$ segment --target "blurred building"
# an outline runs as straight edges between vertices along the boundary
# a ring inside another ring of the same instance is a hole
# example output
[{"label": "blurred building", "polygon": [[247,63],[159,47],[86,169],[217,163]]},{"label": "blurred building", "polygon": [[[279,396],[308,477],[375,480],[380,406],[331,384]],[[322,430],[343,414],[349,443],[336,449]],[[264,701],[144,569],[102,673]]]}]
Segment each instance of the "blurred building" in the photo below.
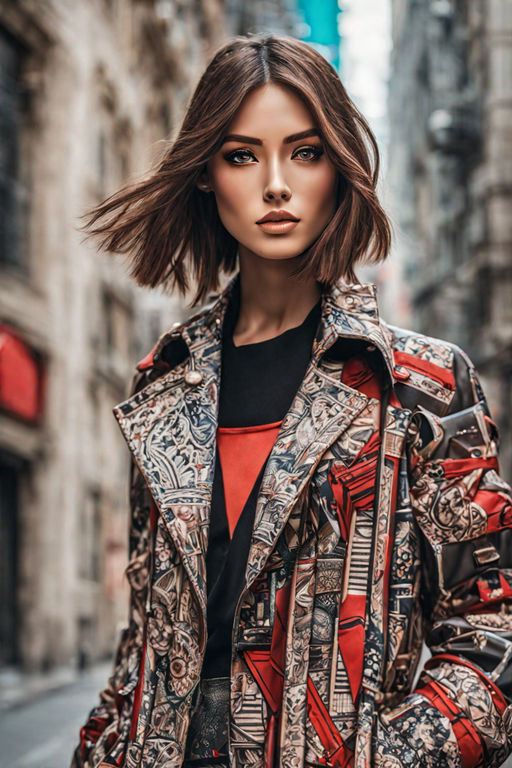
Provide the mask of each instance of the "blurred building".
[{"label": "blurred building", "polygon": [[394,210],[400,233],[399,246],[394,255],[402,263],[405,281],[400,290],[410,291],[412,325],[421,331],[456,342],[469,353],[480,372],[502,436],[502,472],[507,479],[512,479],[512,386],[512,134],[512,5],[509,0],[429,0],[393,0],[393,47],[389,102],[390,109],[389,182],[395,197]]},{"label": "blurred building", "polygon": [[[132,178],[139,176],[158,158],[179,127],[185,104],[209,55],[228,35],[270,31],[307,38],[314,46],[330,45],[339,32],[325,38],[325,13],[306,0],[267,0],[257,3],[240,0],[55,0],[37,4],[29,0],[4,0],[0,12],[0,670],[14,666],[33,671],[93,660],[112,651],[119,626],[126,622],[127,594],[123,573],[126,562],[129,455],[112,413],[112,406],[126,397],[136,361],[149,350],[160,334],[187,311],[183,303],[157,291],[142,291],[128,278],[125,260],[97,253],[94,242],[85,242],[79,228],[81,214]],[[335,19],[335,3],[329,3],[329,12]]]},{"label": "blurred building", "polygon": [[126,397],[136,360],[150,348],[158,335],[184,310],[174,300],[136,289],[122,260],[98,254],[77,229],[80,215],[90,206],[148,168],[181,120],[184,104],[209,52],[223,36],[222,3],[124,0],[50,0],[42,4],[24,0],[9,0],[0,4],[0,668],[15,665],[30,671],[84,661],[112,651],[119,623],[126,621],[127,595],[123,575],[126,562],[128,486],[128,453],[112,413],[112,406]]},{"label": "blurred building", "polygon": [[[389,0],[377,3],[373,0],[339,0],[338,29],[340,37],[340,77],[349,95],[368,123],[376,139],[379,152],[379,174],[377,188],[378,198],[389,215],[390,204],[387,180],[387,152],[389,124],[387,102],[391,40],[391,9]],[[377,284],[380,313],[387,321],[398,323],[407,313],[407,304],[403,300],[403,293],[395,292],[394,287],[398,287],[396,259],[392,258],[380,265],[361,265],[356,272],[361,282],[372,282]]]},{"label": "blurred building", "polygon": [[225,0],[226,32],[231,35],[240,35],[256,33],[265,33],[286,34],[299,37],[300,23],[298,12],[298,0],[260,0],[256,2],[252,0]]}]

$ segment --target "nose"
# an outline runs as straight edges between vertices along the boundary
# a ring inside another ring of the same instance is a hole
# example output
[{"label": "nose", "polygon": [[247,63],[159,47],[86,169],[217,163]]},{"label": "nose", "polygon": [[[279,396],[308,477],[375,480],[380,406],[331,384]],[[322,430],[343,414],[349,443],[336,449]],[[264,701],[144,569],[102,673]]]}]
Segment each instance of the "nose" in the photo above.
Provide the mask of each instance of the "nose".
[{"label": "nose", "polygon": [[269,170],[269,176],[265,186],[263,195],[265,201],[276,199],[283,199],[288,200],[291,196],[291,191],[284,178],[278,159],[276,158],[271,162]]}]

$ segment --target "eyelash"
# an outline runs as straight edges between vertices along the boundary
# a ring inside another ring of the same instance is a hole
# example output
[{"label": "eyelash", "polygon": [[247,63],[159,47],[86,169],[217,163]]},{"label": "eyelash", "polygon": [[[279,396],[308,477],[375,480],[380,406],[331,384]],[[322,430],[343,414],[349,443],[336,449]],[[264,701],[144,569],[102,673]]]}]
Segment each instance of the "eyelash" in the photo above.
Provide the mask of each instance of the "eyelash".
[{"label": "eyelash", "polygon": [[[323,149],[315,146],[299,147],[292,156],[292,158],[300,152],[309,151],[313,152],[313,157],[308,159],[300,158],[304,162],[314,162],[318,160],[323,153]],[[228,153],[225,157],[225,159],[233,164],[240,165],[249,164],[245,162],[236,162],[233,158],[238,154],[250,155],[254,158],[253,153],[247,149],[238,149]]]}]

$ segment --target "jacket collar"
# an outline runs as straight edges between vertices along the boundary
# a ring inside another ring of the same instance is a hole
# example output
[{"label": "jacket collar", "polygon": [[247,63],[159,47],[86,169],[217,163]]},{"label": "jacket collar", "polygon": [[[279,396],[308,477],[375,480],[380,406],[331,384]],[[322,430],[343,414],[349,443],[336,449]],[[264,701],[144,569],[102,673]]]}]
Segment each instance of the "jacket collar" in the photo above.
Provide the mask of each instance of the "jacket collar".
[{"label": "jacket collar", "polygon": [[[209,528],[209,514],[215,462],[217,416],[222,344],[222,325],[229,298],[239,279],[237,274],[209,308],[162,336],[153,351],[152,362],[142,361],[142,368],[156,364],[166,345],[173,341],[185,342],[190,354],[114,408],[114,413],[138,467],[145,479],[162,517],[172,536],[205,614],[207,597],[205,558]],[[393,370],[391,351],[385,329],[378,318],[375,285],[337,285],[322,296],[322,314],[311,363],[282,426],[268,461],[257,503],[254,531],[247,565],[246,584],[250,583],[261,570],[284,526],[298,513],[300,499],[322,455],[337,440],[344,441],[340,455],[348,465],[355,460],[368,429],[377,429],[378,401],[344,384],[339,377],[327,376],[318,363],[324,353],[332,354],[336,341],[348,340],[370,348],[368,355],[379,351],[388,382]]]},{"label": "jacket collar", "polygon": [[[389,331],[378,315],[377,288],[374,283],[358,284],[339,281],[322,293],[321,319],[317,336],[313,345],[313,359],[316,363],[322,355],[335,348],[336,343],[347,339],[360,344],[364,353],[377,352],[382,363],[381,367],[388,381],[392,385],[396,376]],[[221,342],[223,320],[232,292],[239,289],[240,275],[238,271],[229,281],[223,290],[208,308],[192,316],[178,327],[163,334],[152,351],[138,366],[139,370],[152,364],[160,357],[165,346],[180,338],[185,342],[192,356],[205,345]]]}]

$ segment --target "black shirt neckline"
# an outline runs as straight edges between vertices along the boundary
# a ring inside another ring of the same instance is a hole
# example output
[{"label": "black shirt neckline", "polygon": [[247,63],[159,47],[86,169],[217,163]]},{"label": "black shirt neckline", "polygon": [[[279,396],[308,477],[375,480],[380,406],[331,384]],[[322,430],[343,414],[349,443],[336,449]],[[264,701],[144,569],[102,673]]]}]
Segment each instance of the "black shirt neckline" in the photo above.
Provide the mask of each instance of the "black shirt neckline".
[{"label": "black shirt neckline", "polygon": [[285,341],[289,341],[294,335],[298,335],[314,320],[316,326],[321,305],[321,299],[319,299],[309,312],[303,321],[298,325],[284,331],[270,338],[255,342],[252,342],[240,345],[235,345],[233,338],[233,331],[236,324],[236,319],[227,333],[225,341],[235,352],[239,351],[252,351],[256,348],[260,348],[264,345],[270,346],[274,344],[279,344]]},{"label": "black shirt neckline", "polygon": [[238,285],[238,289],[233,294],[227,310],[226,316],[223,328],[223,344],[229,348],[231,353],[248,353],[261,350],[265,351],[270,348],[283,342],[287,342],[296,335],[299,336],[311,325],[316,329],[321,316],[321,305],[322,301],[321,296],[300,324],[284,331],[270,338],[255,342],[239,345],[235,345],[233,338],[233,334],[239,314],[240,306],[240,289]]},{"label": "black shirt neckline", "polygon": [[235,346],[232,337],[239,313],[239,291],[236,291],[227,308],[222,333],[222,353],[218,421],[218,427],[236,427],[257,426],[281,420],[288,410],[307,369],[312,353],[312,344],[321,319],[321,297],[312,308],[301,324],[263,341]]}]

